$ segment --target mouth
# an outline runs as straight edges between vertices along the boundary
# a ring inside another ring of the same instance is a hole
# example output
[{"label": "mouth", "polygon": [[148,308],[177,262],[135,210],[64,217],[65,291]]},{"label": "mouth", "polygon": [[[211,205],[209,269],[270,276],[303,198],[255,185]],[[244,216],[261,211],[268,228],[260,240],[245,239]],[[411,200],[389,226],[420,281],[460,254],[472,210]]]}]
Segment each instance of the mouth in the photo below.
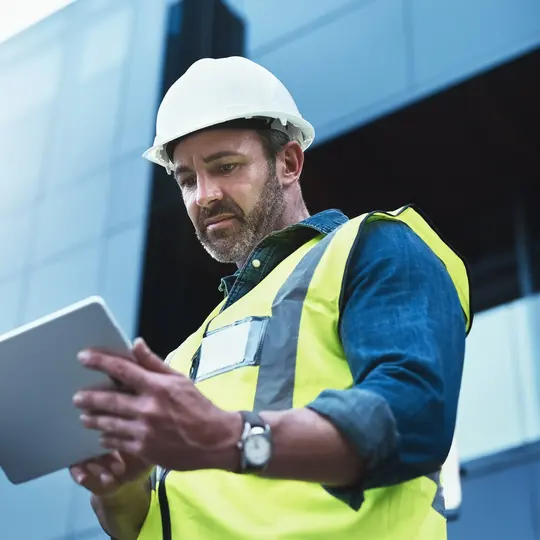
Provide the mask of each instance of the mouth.
[{"label": "mouth", "polygon": [[236,215],[223,215],[208,219],[204,222],[205,226],[208,230],[211,230],[228,226],[236,219]]}]

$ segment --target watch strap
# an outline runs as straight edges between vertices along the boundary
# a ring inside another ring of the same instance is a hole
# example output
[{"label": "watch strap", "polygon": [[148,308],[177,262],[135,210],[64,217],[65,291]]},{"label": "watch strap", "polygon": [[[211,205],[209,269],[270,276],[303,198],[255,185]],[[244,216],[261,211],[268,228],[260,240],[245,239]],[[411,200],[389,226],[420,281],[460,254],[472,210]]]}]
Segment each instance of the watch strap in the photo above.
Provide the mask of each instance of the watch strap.
[{"label": "watch strap", "polygon": [[243,423],[243,430],[242,437],[238,444],[241,453],[240,468],[239,472],[244,473],[254,471],[262,470],[266,467],[255,467],[251,465],[245,453],[244,444],[246,440],[250,437],[254,428],[258,428],[265,431],[268,437],[270,433],[269,427],[266,422],[262,419],[260,415],[252,411],[240,411]]},{"label": "watch strap", "polygon": [[265,428],[266,424],[262,418],[258,414],[253,411],[240,411],[244,425],[247,423],[252,427],[258,427]]}]

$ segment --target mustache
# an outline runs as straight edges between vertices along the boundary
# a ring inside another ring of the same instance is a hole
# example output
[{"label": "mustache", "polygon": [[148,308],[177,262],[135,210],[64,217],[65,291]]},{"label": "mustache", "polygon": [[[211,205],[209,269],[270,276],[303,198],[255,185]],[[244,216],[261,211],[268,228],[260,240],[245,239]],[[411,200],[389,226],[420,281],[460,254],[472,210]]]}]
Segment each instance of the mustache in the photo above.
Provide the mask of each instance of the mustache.
[{"label": "mustache", "polygon": [[236,217],[242,219],[244,216],[242,209],[232,201],[223,200],[214,203],[211,207],[205,207],[200,209],[199,216],[199,227],[204,227],[205,220],[217,217],[223,214],[232,214]]}]

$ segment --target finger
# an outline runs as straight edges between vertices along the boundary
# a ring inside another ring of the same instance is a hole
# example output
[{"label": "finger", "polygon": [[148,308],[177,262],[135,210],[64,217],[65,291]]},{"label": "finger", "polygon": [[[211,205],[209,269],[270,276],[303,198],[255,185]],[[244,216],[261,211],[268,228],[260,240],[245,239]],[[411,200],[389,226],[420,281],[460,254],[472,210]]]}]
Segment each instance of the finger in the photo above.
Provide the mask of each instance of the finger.
[{"label": "finger", "polygon": [[124,461],[120,455],[116,452],[110,452],[106,454],[92,460],[88,460],[101,465],[105,469],[110,472],[115,476],[119,478],[125,473],[126,469],[126,465]]},{"label": "finger", "polygon": [[142,429],[139,422],[110,416],[83,414],[80,417],[81,421],[86,428],[101,431],[105,434],[120,438],[127,438],[129,439],[137,437],[141,433]]},{"label": "finger", "polygon": [[133,439],[124,439],[112,436],[104,435],[100,439],[100,443],[102,447],[108,449],[126,453],[140,458],[141,446],[140,441]]},{"label": "finger", "polygon": [[73,465],[75,466],[70,467],[69,471],[73,479],[79,484],[80,484],[87,479],[87,475],[84,470],[82,466],[78,465]]},{"label": "finger", "polygon": [[116,483],[117,479],[112,472],[101,463],[94,461],[90,461],[85,464],[85,466],[92,476],[91,478],[88,478],[87,482],[101,485],[101,487],[109,487]]},{"label": "finger", "polygon": [[98,390],[104,391],[108,391],[115,390],[116,388],[113,381],[111,380],[103,380],[88,386],[83,389],[85,390],[99,391]]},{"label": "finger", "polygon": [[90,350],[85,350],[78,353],[78,358],[85,367],[105,373],[114,379],[137,391],[142,392],[148,388],[149,384],[149,379],[147,370],[141,367],[131,360],[124,358]]},{"label": "finger", "polygon": [[93,493],[101,493],[104,489],[108,490],[119,484],[118,480],[112,475],[95,463],[86,462],[86,463],[72,467],[71,471],[77,484]]},{"label": "finger", "polygon": [[112,452],[100,458],[106,461],[107,467],[116,477],[121,478],[126,472],[126,464],[124,460],[120,456],[117,452]]},{"label": "finger", "polygon": [[133,352],[135,356],[137,363],[148,370],[160,373],[168,374],[175,373],[160,357],[153,353],[146,343],[142,338],[137,338],[134,343]]},{"label": "finger", "polygon": [[113,416],[134,417],[139,414],[141,405],[138,397],[120,392],[93,390],[81,390],[76,393],[73,398],[73,403],[79,408],[91,412],[103,412]]}]

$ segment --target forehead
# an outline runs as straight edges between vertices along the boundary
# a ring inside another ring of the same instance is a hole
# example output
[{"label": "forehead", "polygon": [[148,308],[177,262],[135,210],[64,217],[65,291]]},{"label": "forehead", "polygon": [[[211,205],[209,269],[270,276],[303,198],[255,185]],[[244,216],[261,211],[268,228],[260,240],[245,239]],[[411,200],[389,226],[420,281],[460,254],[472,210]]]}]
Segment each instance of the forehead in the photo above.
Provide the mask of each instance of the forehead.
[{"label": "forehead", "polygon": [[174,149],[173,157],[174,163],[191,161],[196,157],[201,157],[225,151],[229,151],[249,155],[253,153],[254,157],[262,152],[262,144],[257,134],[254,130],[232,129],[217,129],[200,132],[189,136],[178,143]]}]

